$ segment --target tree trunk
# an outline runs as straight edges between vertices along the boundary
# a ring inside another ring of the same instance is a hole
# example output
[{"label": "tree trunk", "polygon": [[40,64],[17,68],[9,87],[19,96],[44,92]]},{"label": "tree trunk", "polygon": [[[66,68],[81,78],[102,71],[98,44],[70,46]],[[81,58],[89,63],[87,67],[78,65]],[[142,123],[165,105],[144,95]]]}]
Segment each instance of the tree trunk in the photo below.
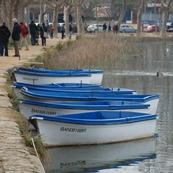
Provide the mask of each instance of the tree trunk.
[{"label": "tree trunk", "polygon": [[43,16],[42,18],[43,10],[43,0],[40,0],[40,12],[39,23],[42,23],[43,21]]},{"label": "tree trunk", "polygon": [[164,15],[162,16],[164,16],[163,19],[162,28],[160,34],[162,37],[166,36],[166,24],[168,19],[169,13],[168,11],[163,11]]},{"label": "tree trunk", "polygon": [[166,0],[166,6],[164,5],[164,1],[162,0],[161,3],[163,11],[163,16],[164,16],[162,24],[162,28],[160,34],[162,37],[166,36],[166,25],[169,15],[169,11],[172,4],[171,5],[171,0]]},{"label": "tree trunk", "polygon": [[82,35],[81,24],[82,26],[81,19],[81,6],[78,4],[80,4],[78,1],[76,12],[77,10],[77,25],[78,35]]},{"label": "tree trunk", "polygon": [[121,23],[123,19],[127,9],[127,0],[123,0],[123,3],[121,12],[120,16],[118,20],[118,29],[120,27],[120,23]]},{"label": "tree trunk", "polygon": [[144,8],[145,2],[145,0],[142,0],[142,3],[140,7],[139,8],[137,15],[137,36],[140,36],[141,34],[141,25],[142,13]]},{"label": "tree trunk", "polygon": [[[18,15],[19,7],[20,3],[19,5],[19,0],[17,0],[14,6],[14,11],[13,9],[14,15],[14,17],[17,18],[18,21]],[[11,11],[11,10],[10,9],[10,11]]]},{"label": "tree trunk", "polygon": [[29,26],[30,20],[29,15],[30,17],[30,9],[29,4],[26,8],[26,20],[27,26]]},{"label": "tree trunk", "polygon": [[58,7],[55,7],[53,13],[53,19],[54,33],[54,37],[57,37],[58,32],[57,25],[58,27],[57,23],[58,11]]},{"label": "tree trunk", "polygon": [[66,7],[64,7],[64,14],[65,28],[65,33],[68,38],[69,34],[69,8],[71,7],[68,6]]}]

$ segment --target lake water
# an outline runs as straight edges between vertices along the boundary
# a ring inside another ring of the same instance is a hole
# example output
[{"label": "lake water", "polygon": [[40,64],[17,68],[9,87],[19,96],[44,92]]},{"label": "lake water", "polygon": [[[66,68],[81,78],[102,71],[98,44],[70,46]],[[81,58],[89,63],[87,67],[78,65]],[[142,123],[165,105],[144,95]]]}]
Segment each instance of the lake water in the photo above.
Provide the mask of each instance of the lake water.
[{"label": "lake water", "polygon": [[[172,110],[173,102],[173,44],[169,43],[155,42],[156,43],[138,44],[133,50],[129,50],[128,56],[120,61],[118,61],[114,71],[110,73],[105,72],[103,80],[103,86],[108,87],[119,87],[135,89],[138,93],[151,94],[159,94],[160,98],[157,113],[158,117],[157,123],[158,137],[156,138],[118,144],[76,147],[61,147],[47,150],[53,160],[50,166],[46,168],[46,173],[88,173],[86,172],[95,173],[95,172],[104,173],[173,173],[173,108]],[[158,71],[160,75],[156,75]]]}]

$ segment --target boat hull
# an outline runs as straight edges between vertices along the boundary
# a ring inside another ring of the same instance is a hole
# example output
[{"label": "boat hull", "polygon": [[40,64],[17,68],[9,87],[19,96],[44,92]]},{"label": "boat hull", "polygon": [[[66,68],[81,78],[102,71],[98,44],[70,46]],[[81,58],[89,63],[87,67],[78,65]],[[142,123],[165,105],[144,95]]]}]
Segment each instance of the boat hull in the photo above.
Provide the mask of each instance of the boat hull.
[{"label": "boat hull", "polygon": [[111,143],[128,141],[145,138],[153,136],[155,132],[156,124],[156,119],[149,120],[145,121],[123,124],[101,125],[93,125],[75,124],[60,122],[49,121],[40,119],[37,119],[37,123],[41,136],[44,146],[54,146],[83,145],[100,144]]},{"label": "boat hull", "polygon": [[110,101],[133,101],[137,103],[141,103],[150,104],[150,112],[152,113],[156,113],[159,101],[159,97],[157,96],[153,96],[152,98],[148,99],[135,99],[135,96],[137,96],[137,94],[132,95],[131,97],[128,95],[123,95],[122,97],[116,96],[111,98],[109,97],[99,97],[98,99],[94,99],[87,97],[80,98],[80,96],[75,98],[71,100],[71,98],[69,97],[63,97],[62,100],[60,96],[60,98],[50,98],[50,99],[46,97],[38,97],[34,95],[33,94],[28,92],[24,92],[23,94],[22,92],[22,98],[28,100],[35,100],[45,102],[51,101],[55,102],[66,101],[97,101],[109,100]]},{"label": "boat hull", "polygon": [[30,74],[29,75],[20,73],[14,73],[15,75],[16,81],[18,82],[32,84],[37,84],[54,83],[82,83],[80,82],[84,83],[88,83],[88,85],[91,81],[91,76],[70,76],[66,75],[62,76],[37,76],[35,73],[34,75]]},{"label": "boat hull", "polygon": [[[74,106],[70,106],[69,104],[68,108],[64,108],[61,105],[56,107],[49,107],[49,105],[45,106],[27,103],[21,101],[19,105],[20,111],[28,120],[29,118],[29,117],[34,115],[37,114],[49,116],[53,116],[65,114],[81,113],[85,112],[98,111],[102,110],[102,111],[106,110],[105,111],[109,110],[114,111],[128,111],[137,112],[141,112],[149,114],[156,114],[156,110],[155,109],[153,110],[150,106],[145,108],[126,108],[128,107],[127,105],[123,107],[123,105],[116,108],[111,107],[104,108],[104,104],[102,107],[100,104],[100,108],[94,108],[94,104],[93,106],[90,106],[84,105],[83,108],[74,108]],[[115,103],[114,103],[115,105],[117,104]],[[85,109],[84,106],[86,107]]]},{"label": "boat hull", "polygon": [[36,68],[30,67],[32,68],[26,68],[20,67],[16,70],[23,71],[35,72],[44,73],[62,73],[60,74],[65,73],[86,73],[91,74],[91,79],[90,83],[95,84],[101,84],[102,82],[103,74],[103,70],[91,69],[63,69],[65,70],[61,69],[57,70],[43,69]]}]

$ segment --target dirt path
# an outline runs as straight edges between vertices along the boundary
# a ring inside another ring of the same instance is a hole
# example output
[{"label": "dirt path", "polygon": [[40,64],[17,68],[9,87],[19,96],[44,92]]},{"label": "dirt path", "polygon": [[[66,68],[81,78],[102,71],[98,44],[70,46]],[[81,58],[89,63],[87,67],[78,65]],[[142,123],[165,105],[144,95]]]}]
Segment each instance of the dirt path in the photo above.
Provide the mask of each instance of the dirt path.
[{"label": "dirt path", "polygon": [[[13,109],[11,103],[10,103],[8,95],[3,86],[6,82],[6,79],[4,74],[7,74],[7,70],[14,67],[15,66],[19,66],[23,64],[29,60],[44,52],[43,46],[39,45],[40,46],[29,46],[29,51],[26,51],[24,46],[22,51],[20,51],[21,59],[17,57],[13,57],[14,53],[14,50],[9,50],[9,57],[0,57],[0,113],[0,172],[3,173],[33,173],[35,172],[40,173],[44,173],[44,169],[43,171],[40,161],[36,156],[30,155],[30,154],[25,144],[20,132],[18,125],[13,121],[13,117],[14,117],[16,113]],[[58,42],[63,41],[59,38],[55,38],[53,39],[47,39],[47,47],[55,46]],[[67,39],[62,40],[66,42]]]}]

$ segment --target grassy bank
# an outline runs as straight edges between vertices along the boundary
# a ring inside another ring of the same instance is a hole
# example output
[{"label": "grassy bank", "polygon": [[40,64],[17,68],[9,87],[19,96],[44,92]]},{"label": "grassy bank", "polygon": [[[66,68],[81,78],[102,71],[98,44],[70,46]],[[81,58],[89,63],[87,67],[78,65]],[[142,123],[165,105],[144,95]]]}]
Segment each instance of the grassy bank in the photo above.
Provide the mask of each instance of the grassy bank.
[{"label": "grassy bank", "polygon": [[161,42],[172,42],[173,40],[172,38],[143,37],[127,36],[125,37],[121,35],[120,36],[109,33],[99,34],[98,36],[90,37],[82,37],[74,41],[62,42],[57,45],[57,46],[46,50],[45,54],[39,55],[35,60],[39,62],[44,62],[45,68],[52,69],[66,69],[89,68],[95,68],[102,69],[105,71],[109,70],[110,71],[115,69],[118,61],[121,61],[125,57],[132,53],[135,55],[140,54],[140,50],[144,47],[142,44]]},{"label": "grassy bank", "polygon": [[13,109],[9,109],[6,113],[6,117],[11,119],[18,124],[21,134],[29,151],[32,155],[36,155],[33,144],[32,139],[33,138],[34,143],[39,156],[41,161],[48,164],[50,163],[50,159],[49,155],[48,155],[46,150],[42,143],[40,135],[38,135],[34,137],[31,134],[28,130],[28,128],[29,124],[27,119],[19,112],[19,101],[16,96],[11,86],[12,85],[11,78],[12,74],[10,70],[8,71],[9,75],[7,76],[5,76],[7,80],[7,81],[6,85],[3,86],[6,90],[8,92],[8,96],[10,100],[11,104],[12,102]]}]

